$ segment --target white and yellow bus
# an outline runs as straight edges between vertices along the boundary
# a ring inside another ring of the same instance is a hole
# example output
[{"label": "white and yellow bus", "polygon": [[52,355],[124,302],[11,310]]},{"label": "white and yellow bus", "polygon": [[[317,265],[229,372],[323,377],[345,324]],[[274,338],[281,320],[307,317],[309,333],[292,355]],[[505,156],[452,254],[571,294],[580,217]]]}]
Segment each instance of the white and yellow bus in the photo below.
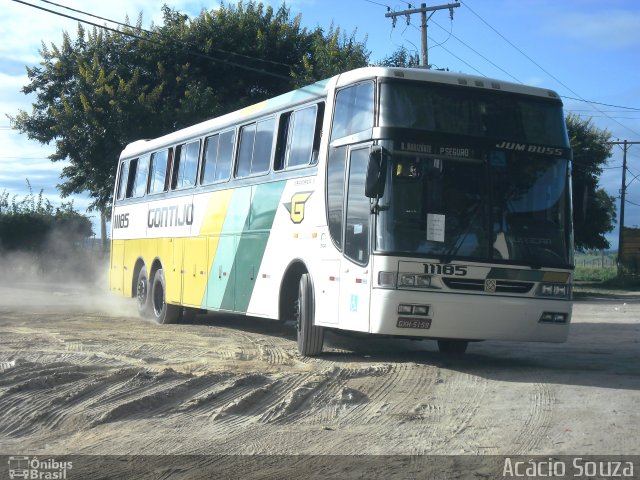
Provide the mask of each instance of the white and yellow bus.
[{"label": "white and yellow bus", "polygon": [[321,353],[325,329],[437,340],[441,352],[464,352],[469,341],[500,340],[565,342],[571,317],[573,253],[569,146],[560,98],[552,91],[478,77],[425,70],[370,67],[352,71],[156,139],[133,142],[121,153],[113,201],[110,287],[113,292],[136,299],[140,314],[166,324],[199,311],[231,312],[297,323],[299,353],[306,355]]}]

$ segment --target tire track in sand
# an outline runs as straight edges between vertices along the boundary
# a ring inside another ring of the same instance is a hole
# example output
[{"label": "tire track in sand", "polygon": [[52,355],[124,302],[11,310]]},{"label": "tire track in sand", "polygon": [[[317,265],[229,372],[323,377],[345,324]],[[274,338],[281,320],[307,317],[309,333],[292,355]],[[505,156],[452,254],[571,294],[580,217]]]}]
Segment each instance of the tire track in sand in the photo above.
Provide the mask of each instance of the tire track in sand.
[{"label": "tire track in sand", "polygon": [[554,393],[542,372],[538,370],[523,370],[523,377],[532,379],[528,382],[531,386],[531,391],[529,395],[528,409],[525,420],[511,443],[515,448],[514,454],[526,454],[532,452],[537,451],[545,437],[545,433],[549,430],[555,397]]}]

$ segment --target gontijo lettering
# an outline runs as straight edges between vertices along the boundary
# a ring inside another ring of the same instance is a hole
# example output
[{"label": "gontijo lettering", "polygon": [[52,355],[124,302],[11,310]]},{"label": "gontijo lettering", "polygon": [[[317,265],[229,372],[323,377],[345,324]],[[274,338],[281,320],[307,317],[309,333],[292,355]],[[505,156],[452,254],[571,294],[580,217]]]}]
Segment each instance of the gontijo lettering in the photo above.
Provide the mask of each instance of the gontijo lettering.
[{"label": "gontijo lettering", "polygon": [[148,214],[148,220],[147,224],[148,228],[154,228],[190,225],[193,223],[194,213],[194,209],[193,204],[185,204],[181,206],[175,205],[166,207],[150,208]]}]

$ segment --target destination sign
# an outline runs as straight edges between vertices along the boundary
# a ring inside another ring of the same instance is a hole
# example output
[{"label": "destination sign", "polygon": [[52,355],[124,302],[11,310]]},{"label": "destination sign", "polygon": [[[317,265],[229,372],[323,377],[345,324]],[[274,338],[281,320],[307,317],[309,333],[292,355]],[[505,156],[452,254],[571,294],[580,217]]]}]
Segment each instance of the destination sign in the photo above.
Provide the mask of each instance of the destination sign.
[{"label": "destination sign", "polygon": [[474,149],[467,147],[452,145],[439,145],[410,142],[403,142],[405,141],[399,143],[399,150],[403,152],[407,152],[421,154],[428,154],[448,157],[469,158],[475,157],[475,153]]}]

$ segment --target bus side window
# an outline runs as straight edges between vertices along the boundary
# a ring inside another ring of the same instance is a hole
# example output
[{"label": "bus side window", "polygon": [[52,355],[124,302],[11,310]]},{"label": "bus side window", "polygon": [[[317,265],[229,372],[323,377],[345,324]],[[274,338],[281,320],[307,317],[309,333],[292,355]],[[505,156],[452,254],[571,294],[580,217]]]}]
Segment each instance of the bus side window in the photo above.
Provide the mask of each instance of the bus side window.
[{"label": "bus side window", "polygon": [[196,181],[197,170],[200,145],[200,140],[186,144],[182,144],[176,147],[171,183],[171,190],[186,188],[194,186]]},{"label": "bus side window", "polygon": [[251,175],[268,172],[271,161],[271,156],[275,126],[275,118],[271,118],[257,122],[257,128],[250,174],[253,174]]},{"label": "bus side window", "polygon": [[150,171],[149,192],[150,194],[162,192],[166,190],[168,177],[167,175],[168,167],[171,163],[170,148],[153,153],[151,156]]},{"label": "bus side window", "polygon": [[207,137],[205,141],[203,156],[203,165],[200,180],[201,185],[225,181],[229,179],[231,168],[233,148],[235,139],[235,130],[229,130],[229,131]]},{"label": "bus side window", "polygon": [[149,155],[141,157],[137,160],[137,165],[132,195],[134,198],[138,198],[144,196],[147,187],[147,183],[149,163]]},{"label": "bus side window", "polygon": [[316,105],[307,106],[299,110],[282,114],[280,118],[278,141],[276,149],[274,169],[277,170],[308,165],[317,163],[321,135],[322,121],[324,110],[324,102]]},{"label": "bus side window", "polygon": [[125,197],[128,180],[129,170],[129,161],[125,160],[125,161],[121,162],[120,170],[119,174],[120,174],[117,191],[116,198],[118,200],[123,200]]},{"label": "bus side window", "polygon": [[372,81],[368,81],[341,90],[337,93],[336,97],[334,117],[331,136],[331,140],[343,137],[372,128],[374,125],[374,90]]},{"label": "bus side window", "polygon": [[235,175],[237,177],[244,177],[250,174],[254,146],[256,133],[256,122],[241,128],[240,131],[240,136]]},{"label": "bus side window", "polygon": [[240,143],[237,157],[236,174],[238,178],[261,173],[267,172],[270,164],[275,124],[275,118],[270,118],[258,122],[247,125],[241,128],[240,133]]},{"label": "bus side window", "polygon": [[322,129],[324,117],[325,107],[325,102],[320,102],[317,106],[317,114],[315,123],[314,136],[313,142],[311,163],[312,165],[317,164],[318,160],[319,153],[322,134]]},{"label": "bus side window", "polygon": [[215,178],[220,135],[216,134],[208,137],[205,139],[205,143],[203,155],[203,166],[202,166],[200,182],[202,184],[209,184],[214,182]]},{"label": "bus side window", "polygon": [[233,150],[235,142],[235,130],[230,130],[220,134],[217,162],[216,166],[215,181],[224,181],[230,178],[233,156]]},{"label": "bus side window", "polygon": [[137,177],[137,171],[139,159],[138,158],[130,160],[126,192],[125,197],[129,198],[133,197],[136,177]]},{"label": "bus side window", "polygon": [[330,235],[337,248],[342,252],[342,236],[343,214],[345,171],[345,163],[347,150],[347,146],[340,147],[331,149],[329,156],[327,168],[327,188],[326,186],[328,223]]}]

